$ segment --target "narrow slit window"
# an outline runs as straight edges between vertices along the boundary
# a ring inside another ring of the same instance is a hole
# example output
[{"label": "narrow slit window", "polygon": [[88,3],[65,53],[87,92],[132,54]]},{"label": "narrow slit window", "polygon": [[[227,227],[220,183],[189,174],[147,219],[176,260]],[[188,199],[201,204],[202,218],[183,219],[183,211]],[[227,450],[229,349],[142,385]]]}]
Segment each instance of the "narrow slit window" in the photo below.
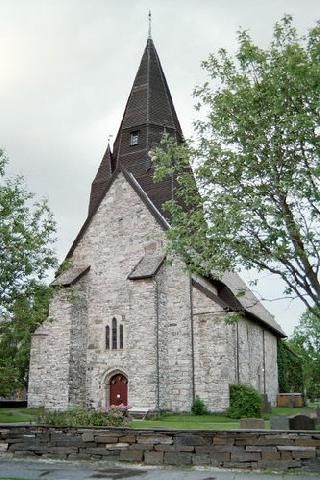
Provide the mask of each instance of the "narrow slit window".
[{"label": "narrow slit window", "polygon": [[120,349],[123,349],[123,326],[121,323],[120,328]]},{"label": "narrow slit window", "polygon": [[108,350],[110,349],[110,328],[111,327],[107,326],[105,328],[105,349]]},{"label": "narrow slit window", "polygon": [[131,132],[130,137],[130,144],[131,146],[138,145],[139,141],[139,131],[133,131],[135,132]]},{"label": "narrow slit window", "polygon": [[117,322],[116,318],[113,318],[112,323],[112,349],[117,349]]}]

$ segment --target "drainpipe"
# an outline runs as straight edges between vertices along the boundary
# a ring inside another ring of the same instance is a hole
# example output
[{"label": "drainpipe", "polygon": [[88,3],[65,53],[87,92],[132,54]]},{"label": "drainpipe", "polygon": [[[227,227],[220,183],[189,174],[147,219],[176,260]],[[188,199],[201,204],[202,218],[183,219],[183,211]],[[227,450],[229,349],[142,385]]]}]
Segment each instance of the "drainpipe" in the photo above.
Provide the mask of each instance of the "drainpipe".
[{"label": "drainpipe", "polygon": [[159,280],[155,279],[155,289],[156,317],[156,369],[157,385],[156,390],[157,388],[156,394],[157,410],[160,411],[160,367],[159,346],[159,292],[158,281]]},{"label": "drainpipe", "polygon": [[237,320],[236,325],[236,365],[236,378],[237,384],[240,384],[240,364],[239,355],[240,357],[239,348],[239,323]]},{"label": "drainpipe", "polygon": [[264,388],[264,394],[266,394],[266,366],[265,349],[265,331],[263,328],[263,370]]},{"label": "drainpipe", "polygon": [[191,362],[192,372],[192,396],[194,402],[196,396],[195,385],[195,372],[194,351],[194,322],[193,305],[192,280],[192,276],[191,274],[189,275],[190,281],[189,279],[190,299],[190,306],[191,326],[191,352],[192,358]]}]

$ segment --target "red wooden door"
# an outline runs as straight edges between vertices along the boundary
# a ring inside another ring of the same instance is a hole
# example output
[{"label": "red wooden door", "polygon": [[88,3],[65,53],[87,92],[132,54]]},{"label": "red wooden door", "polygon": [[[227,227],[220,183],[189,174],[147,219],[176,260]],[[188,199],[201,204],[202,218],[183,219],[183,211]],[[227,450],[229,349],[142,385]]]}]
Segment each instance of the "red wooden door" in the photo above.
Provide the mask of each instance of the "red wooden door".
[{"label": "red wooden door", "polygon": [[127,405],[127,383],[128,383],[127,379],[124,375],[120,374],[116,374],[111,378],[110,383],[110,405],[121,405],[119,404]]}]

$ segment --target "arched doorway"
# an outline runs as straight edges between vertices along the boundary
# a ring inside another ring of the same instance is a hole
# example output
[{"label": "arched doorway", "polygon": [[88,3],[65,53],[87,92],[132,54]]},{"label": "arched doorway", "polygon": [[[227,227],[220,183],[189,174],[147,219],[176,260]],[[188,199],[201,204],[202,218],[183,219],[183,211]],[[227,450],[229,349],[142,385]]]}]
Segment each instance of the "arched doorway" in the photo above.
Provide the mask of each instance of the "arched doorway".
[{"label": "arched doorway", "polygon": [[127,405],[128,401],[127,402],[128,392],[128,380],[122,373],[118,373],[111,377],[109,384],[110,405]]}]

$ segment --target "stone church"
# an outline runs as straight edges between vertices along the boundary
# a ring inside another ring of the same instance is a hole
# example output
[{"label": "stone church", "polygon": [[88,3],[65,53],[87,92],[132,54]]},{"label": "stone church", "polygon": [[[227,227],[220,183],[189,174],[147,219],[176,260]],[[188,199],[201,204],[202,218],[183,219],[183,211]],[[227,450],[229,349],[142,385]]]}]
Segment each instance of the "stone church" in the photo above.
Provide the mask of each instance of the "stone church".
[{"label": "stone church", "polygon": [[[221,280],[210,280],[187,272],[179,258],[166,261],[166,230],[171,227],[161,205],[174,194],[174,183],[171,179],[153,183],[153,170],[148,153],[153,145],[159,143],[164,131],[169,132],[179,143],[183,137],[167,83],[153,40],[149,37],[125,108],[123,118],[112,151],[108,146],[92,184],[87,218],[67,255],[68,269],[57,276],[52,285],[57,288],[50,306],[48,319],[33,334],[30,367],[28,401],[30,407],[44,406],[49,409],[63,409],[77,405],[103,409],[112,404],[128,404],[135,409],[190,411],[193,400],[197,395],[211,411],[222,411],[229,406],[229,384],[252,384],[274,404],[278,388],[277,363],[277,340],[285,335],[268,311],[259,302],[237,274],[227,272]],[[234,311],[241,313],[241,320],[232,325],[225,323],[225,313]],[[239,290],[245,290],[246,294],[239,296]]]}]

